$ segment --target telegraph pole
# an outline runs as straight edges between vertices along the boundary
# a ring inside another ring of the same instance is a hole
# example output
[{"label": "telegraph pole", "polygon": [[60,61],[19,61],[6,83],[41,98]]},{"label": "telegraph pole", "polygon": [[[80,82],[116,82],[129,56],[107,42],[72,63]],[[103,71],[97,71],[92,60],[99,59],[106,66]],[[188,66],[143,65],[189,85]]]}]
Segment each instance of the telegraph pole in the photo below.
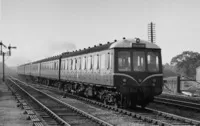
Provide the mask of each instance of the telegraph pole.
[{"label": "telegraph pole", "polygon": [[[7,48],[2,42],[1,40],[0,42],[0,47],[1,45],[0,50],[1,48],[0,53],[1,56],[2,54],[2,60],[3,64],[2,62],[3,69],[2,67],[3,71],[3,78],[2,79],[4,83],[5,80],[5,62],[4,64],[5,60],[5,54],[7,53],[3,52],[2,46],[5,46],[3,47]],[[9,51],[8,52],[8,56],[11,56],[11,49],[13,49],[11,48],[16,49],[16,47],[12,47],[11,45],[8,46]]]},{"label": "telegraph pole", "polygon": [[5,52],[2,52],[3,61],[2,59],[3,62],[3,79],[2,79],[4,83],[5,79],[5,69],[4,68],[5,68],[4,64],[5,60],[4,56],[5,58]]},{"label": "telegraph pole", "polygon": [[148,24],[148,39],[150,42],[155,43],[155,36],[156,38],[155,31],[155,24],[152,22]]}]

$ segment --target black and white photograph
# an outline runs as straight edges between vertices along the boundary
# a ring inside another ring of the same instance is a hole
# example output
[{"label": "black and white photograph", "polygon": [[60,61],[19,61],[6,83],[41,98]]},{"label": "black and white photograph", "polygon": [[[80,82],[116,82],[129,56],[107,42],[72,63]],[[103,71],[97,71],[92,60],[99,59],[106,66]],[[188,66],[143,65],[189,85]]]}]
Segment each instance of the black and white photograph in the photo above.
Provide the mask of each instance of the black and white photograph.
[{"label": "black and white photograph", "polygon": [[200,126],[200,38],[200,0],[0,0],[0,126]]}]

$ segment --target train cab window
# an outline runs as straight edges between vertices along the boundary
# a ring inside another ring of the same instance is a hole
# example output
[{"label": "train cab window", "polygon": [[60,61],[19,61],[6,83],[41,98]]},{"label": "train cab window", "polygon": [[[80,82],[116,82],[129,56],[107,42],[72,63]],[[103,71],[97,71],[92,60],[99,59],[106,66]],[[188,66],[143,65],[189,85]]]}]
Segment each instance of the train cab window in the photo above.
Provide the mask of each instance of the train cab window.
[{"label": "train cab window", "polygon": [[131,63],[130,52],[128,51],[122,51],[118,52],[118,70],[121,71],[131,71]]},{"label": "train cab window", "polygon": [[159,57],[158,52],[149,52],[147,53],[147,57],[148,71],[151,72],[158,72],[159,70]]},{"label": "train cab window", "polygon": [[146,65],[145,58],[145,52],[141,51],[134,51],[133,54],[133,67],[134,71],[138,71],[142,72],[145,71],[146,67],[144,66]]},{"label": "train cab window", "polygon": [[100,63],[101,61],[100,67],[101,69],[105,69],[106,68],[105,64],[106,65],[105,63],[106,61],[105,57],[106,59],[105,54],[102,54],[101,56],[101,60]]}]

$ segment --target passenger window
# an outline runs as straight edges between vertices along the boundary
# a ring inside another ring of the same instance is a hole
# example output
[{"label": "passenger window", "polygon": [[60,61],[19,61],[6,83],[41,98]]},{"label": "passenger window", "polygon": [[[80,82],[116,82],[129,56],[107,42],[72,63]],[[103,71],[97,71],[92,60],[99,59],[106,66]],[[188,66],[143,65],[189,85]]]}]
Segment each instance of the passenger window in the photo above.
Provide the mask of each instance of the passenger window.
[{"label": "passenger window", "polygon": [[101,69],[105,69],[106,68],[105,65],[105,54],[102,54],[101,57],[101,62],[100,67]]},{"label": "passenger window", "polygon": [[90,58],[90,69],[94,68],[93,67],[93,63],[92,60],[93,62],[93,57],[91,55]]},{"label": "passenger window", "polygon": [[56,62],[54,62],[54,70],[56,70]]},{"label": "passenger window", "polygon": [[73,64],[73,60],[71,58],[70,60],[70,70],[72,70]]},{"label": "passenger window", "polygon": [[86,57],[83,57],[82,60],[82,70],[85,70],[86,68]]},{"label": "passenger window", "polygon": [[73,70],[77,70],[76,69],[77,60],[75,58],[73,61]]},{"label": "passenger window", "polygon": [[111,68],[110,67],[110,53],[108,53],[107,56],[107,69]]},{"label": "passenger window", "polygon": [[64,60],[61,61],[61,67],[60,65],[61,68],[59,69],[64,70]]},{"label": "passenger window", "polygon": [[66,58],[65,63],[65,68],[67,71],[68,67],[68,60]]},{"label": "passenger window", "polygon": [[71,70],[71,59],[68,59],[68,70]]},{"label": "passenger window", "polygon": [[79,58],[77,58],[76,68],[78,71],[79,67]]},{"label": "passenger window", "polygon": [[90,56],[88,57],[87,58],[87,68],[89,71],[90,67],[90,60],[91,60]]},{"label": "passenger window", "polygon": [[112,69],[112,54],[110,52],[110,69]]},{"label": "passenger window", "polygon": [[81,68],[81,56],[79,59],[79,71]]},{"label": "passenger window", "polygon": [[92,69],[92,56],[88,56],[87,59],[87,68],[88,70]]},{"label": "passenger window", "polygon": [[94,60],[93,65],[94,69],[97,69],[98,67],[97,68],[98,64],[98,56],[96,54],[93,59]]}]

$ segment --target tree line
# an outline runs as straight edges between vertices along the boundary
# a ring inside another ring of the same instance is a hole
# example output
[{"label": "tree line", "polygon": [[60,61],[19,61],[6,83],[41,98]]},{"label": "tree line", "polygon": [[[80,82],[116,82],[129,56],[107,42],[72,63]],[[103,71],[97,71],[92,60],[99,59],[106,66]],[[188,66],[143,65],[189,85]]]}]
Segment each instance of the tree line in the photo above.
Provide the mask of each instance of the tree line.
[{"label": "tree line", "polygon": [[192,79],[195,79],[196,75],[196,68],[200,66],[200,53],[191,51],[185,51],[180,54],[172,58],[170,64],[167,64],[163,65],[163,68],[164,76],[172,76],[179,75],[188,77]]}]

